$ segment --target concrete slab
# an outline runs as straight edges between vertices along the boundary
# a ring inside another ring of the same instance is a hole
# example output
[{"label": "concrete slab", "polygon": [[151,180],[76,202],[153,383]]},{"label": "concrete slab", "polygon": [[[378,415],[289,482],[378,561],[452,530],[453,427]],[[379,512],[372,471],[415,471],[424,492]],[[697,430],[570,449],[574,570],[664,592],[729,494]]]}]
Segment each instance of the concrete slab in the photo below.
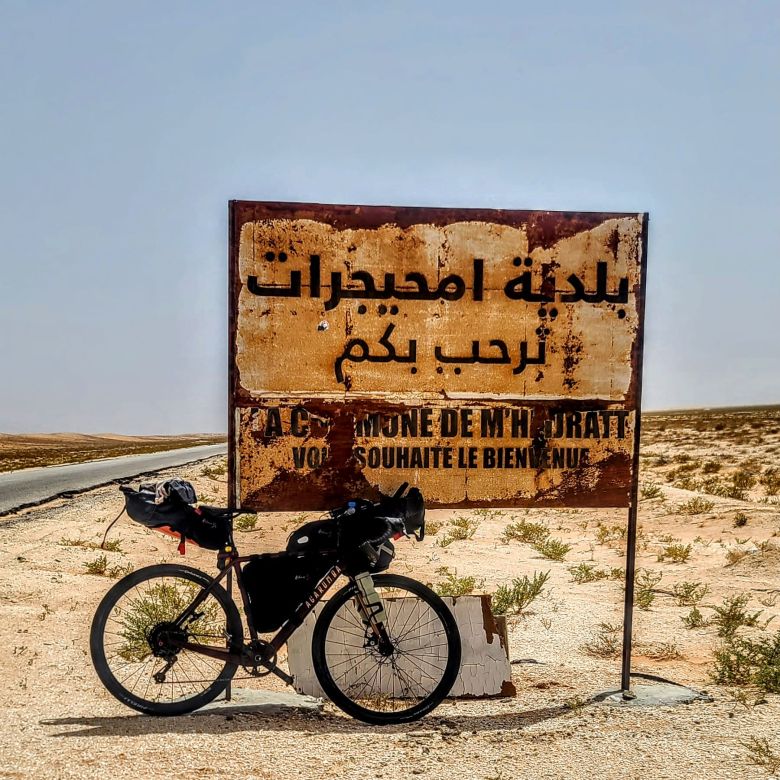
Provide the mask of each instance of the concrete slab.
[{"label": "concrete slab", "polygon": [[323,700],[314,697],[302,695],[292,692],[278,692],[252,689],[234,688],[232,692],[231,700],[227,701],[222,697],[204,706],[194,714],[228,714],[253,713],[272,715],[299,711],[316,712],[323,708]]},{"label": "concrete slab", "polygon": [[629,697],[625,697],[621,691],[606,692],[599,697],[606,704],[624,707],[644,707],[669,706],[692,703],[696,701],[711,702],[712,698],[706,694],[684,686],[667,683],[655,683],[651,684],[633,686]]}]

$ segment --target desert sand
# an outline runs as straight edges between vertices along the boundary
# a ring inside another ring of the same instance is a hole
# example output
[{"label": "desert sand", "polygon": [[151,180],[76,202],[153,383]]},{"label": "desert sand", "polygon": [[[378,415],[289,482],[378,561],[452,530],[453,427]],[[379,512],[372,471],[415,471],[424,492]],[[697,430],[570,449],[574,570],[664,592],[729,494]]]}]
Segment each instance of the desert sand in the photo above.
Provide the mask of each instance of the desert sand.
[{"label": "desert sand", "polygon": [[[640,710],[590,702],[594,694],[619,687],[619,655],[611,638],[622,620],[622,580],[606,577],[581,583],[598,571],[616,578],[624,565],[626,510],[429,511],[432,533],[422,542],[399,542],[393,570],[435,584],[443,580],[442,566],[461,577],[474,576],[477,591],[489,592],[519,576],[550,571],[545,591],[524,612],[508,619],[516,698],[445,702],[434,714],[412,725],[379,729],[353,721],[327,703],[321,714],[251,715],[195,715],[164,719],[141,716],[117,702],[100,686],[89,660],[88,638],[91,615],[114,579],[87,573],[86,565],[102,554],[88,545],[99,543],[104,527],[122,508],[121,494],[112,485],[0,519],[0,619],[3,707],[0,717],[0,778],[225,778],[406,778],[413,774],[436,778],[740,778],[767,777],[768,769],[756,765],[747,744],[756,737],[780,755],[780,695],[712,682],[713,653],[721,642],[714,624],[688,629],[682,620],[692,611],[674,595],[686,581],[708,587],[698,607],[706,622],[727,596],[748,594],[750,611],[762,611],[756,627],[739,629],[745,637],[780,630],[780,503],[773,474],[780,472],[780,409],[761,409],[646,415],[641,464],[640,528],[637,564],[650,586],[647,609],[636,608],[634,668],[707,691],[714,701]],[[179,560],[174,543],[123,518],[108,538],[121,540],[118,551],[105,553],[109,570]],[[254,529],[236,533],[242,553],[282,549],[289,531],[313,515],[259,514]],[[550,536],[572,546],[561,561],[547,559],[528,543],[505,538],[507,525],[546,524]],[[225,503],[224,458],[177,470],[193,482],[206,503]],[[473,537],[441,545],[457,517],[472,521]],[[214,572],[215,555],[189,546],[186,563]],[[236,686],[281,688],[280,682],[268,678],[237,681]]]}]

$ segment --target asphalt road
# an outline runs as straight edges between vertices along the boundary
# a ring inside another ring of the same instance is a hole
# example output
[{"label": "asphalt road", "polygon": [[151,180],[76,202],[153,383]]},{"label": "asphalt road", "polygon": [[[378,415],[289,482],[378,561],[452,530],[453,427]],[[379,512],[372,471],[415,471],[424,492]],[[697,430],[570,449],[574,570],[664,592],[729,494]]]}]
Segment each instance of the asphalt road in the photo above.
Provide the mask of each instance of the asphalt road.
[{"label": "asphalt road", "polygon": [[21,470],[12,472],[0,473],[0,516],[13,510],[37,504],[60,495],[79,492],[110,482],[181,465],[226,453],[228,447],[224,444],[201,446],[147,454],[126,456],[75,464]]}]

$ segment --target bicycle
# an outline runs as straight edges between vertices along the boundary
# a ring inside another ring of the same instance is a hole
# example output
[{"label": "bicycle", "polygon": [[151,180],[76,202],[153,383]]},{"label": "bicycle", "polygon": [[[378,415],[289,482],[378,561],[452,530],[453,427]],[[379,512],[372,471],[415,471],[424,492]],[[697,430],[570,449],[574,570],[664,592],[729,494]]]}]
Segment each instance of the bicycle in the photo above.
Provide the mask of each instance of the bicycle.
[{"label": "bicycle", "polygon": [[[241,666],[251,678],[272,673],[291,686],[295,679],[276,664],[279,652],[341,575],[349,582],[326,602],[315,623],[312,638],[312,659],[316,677],[329,699],[350,716],[377,725],[407,723],[430,713],[449,693],[460,669],[461,647],[457,623],[440,597],[420,582],[400,575],[383,574],[394,554],[391,540],[412,534],[421,540],[424,535],[424,505],[416,488],[403,497],[407,485],[376,503],[355,500],[292,532],[285,552],[241,557],[233,540],[233,518],[239,512],[210,507],[162,512],[158,509],[138,511],[138,492],[122,485],[128,514],[146,525],[180,535],[182,552],[186,538],[213,549],[219,539],[216,577],[180,564],[155,564],[127,575],[109,590],[96,611],[90,634],[91,655],[97,674],[109,692],[126,705],[146,714],[178,715],[200,708],[222,693]],[[243,623],[235,602],[222,583],[234,576],[241,598],[250,639],[245,642]],[[196,514],[208,527],[198,529],[192,521]],[[258,634],[276,632],[268,641]]]}]

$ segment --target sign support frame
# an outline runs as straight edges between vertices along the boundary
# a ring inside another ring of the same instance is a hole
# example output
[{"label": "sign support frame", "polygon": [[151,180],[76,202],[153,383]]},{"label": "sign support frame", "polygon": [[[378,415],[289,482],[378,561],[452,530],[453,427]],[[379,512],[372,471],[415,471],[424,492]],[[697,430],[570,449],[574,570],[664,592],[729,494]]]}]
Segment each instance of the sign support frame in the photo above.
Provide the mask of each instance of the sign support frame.
[{"label": "sign support frame", "polygon": [[636,546],[639,491],[639,474],[641,423],[641,413],[645,318],[645,298],[647,266],[648,229],[649,215],[645,211],[642,234],[642,256],[640,289],[642,293],[637,302],[638,310],[638,328],[635,346],[636,364],[636,410],[633,453],[632,478],[628,516],[626,556],[626,570],[624,600],[623,633],[621,668],[621,688],[624,698],[632,698],[631,688],[632,635],[636,564]]}]

